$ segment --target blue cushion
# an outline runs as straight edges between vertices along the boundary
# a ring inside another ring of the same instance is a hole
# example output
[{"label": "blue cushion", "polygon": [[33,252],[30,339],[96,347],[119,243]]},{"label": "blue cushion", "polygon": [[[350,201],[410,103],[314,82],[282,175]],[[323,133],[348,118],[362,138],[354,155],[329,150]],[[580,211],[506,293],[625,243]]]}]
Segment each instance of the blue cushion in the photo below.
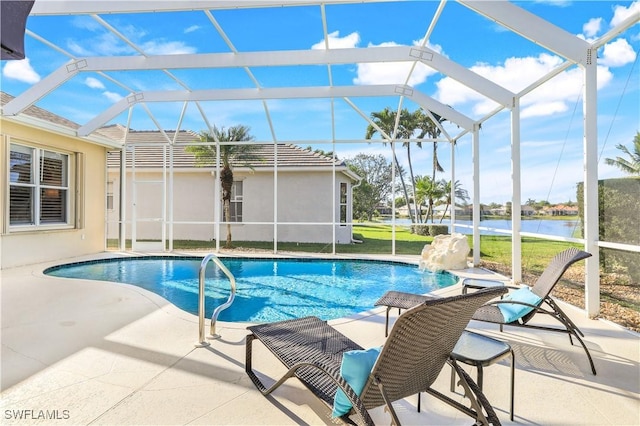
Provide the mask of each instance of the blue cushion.
[{"label": "blue cushion", "polygon": [[[501,312],[506,323],[509,323],[517,320],[532,311],[534,309],[525,305],[505,303],[498,303],[497,305]],[[526,303],[533,305],[537,305],[541,302],[541,298],[531,291],[530,287],[523,287],[511,293],[503,298],[503,301],[511,300]]]},{"label": "blue cushion", "polygon": [[[349,384],[358,396],[361,394],[371,371],[378,357],[382,347],[378,347],[365,350],[355,350],[344,352],[341,365],[340,374]],[[352,407],[352,405],[344,392],[338,388],[334,399],[333,416],[338,417],[348,413]]]}]

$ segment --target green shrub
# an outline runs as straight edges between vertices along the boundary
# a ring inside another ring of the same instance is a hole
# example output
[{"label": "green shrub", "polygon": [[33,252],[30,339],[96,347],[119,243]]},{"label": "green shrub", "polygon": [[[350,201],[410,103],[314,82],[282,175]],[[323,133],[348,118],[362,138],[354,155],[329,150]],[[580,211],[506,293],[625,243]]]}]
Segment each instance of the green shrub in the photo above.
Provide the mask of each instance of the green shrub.
[{"label": "green shrub", "polygon": [[[640,245],[640,222],[638,212],[640,208],[640,179],[635,177],[602,180],[598,181],[598,190],[599,240],[634,245]],[[600,264],[604,272],[609,272],[627,274],[635,284],[640,283],[640,255],[636,252],[627,252],[619,250],[600,248]],[[583,195],[583,183],[579,183],[577,193],[580,218],[584,228]]]},{"label": "green shrub", "polygon": [[448,234],[448,226],[446,225],[430,225],[429,228],[429,235],[431,236],[444,235]]}]

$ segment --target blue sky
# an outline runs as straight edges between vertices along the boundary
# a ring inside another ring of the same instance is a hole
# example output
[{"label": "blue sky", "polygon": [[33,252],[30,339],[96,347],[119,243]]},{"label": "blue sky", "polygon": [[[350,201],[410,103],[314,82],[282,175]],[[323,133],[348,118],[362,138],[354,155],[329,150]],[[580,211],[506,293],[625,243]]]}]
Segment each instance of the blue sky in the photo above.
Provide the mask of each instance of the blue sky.
[{"label": "blue sky", "polygon": [[[175,13],[105,14],[96,19],[89,16],[31,16],[27,24],[26,61],[2,61],[2,90],[17,96],[71,59],[86,56],[138,55],[134,48],[106,29],[111,26],[147,54],[212,53],[232,51],[204,11]],[[582,70],[575,65],[521,99],[522,200],[576,201],[576,183],[582,180]],[[447,3],[428,43],[430,48],[516,93],[563,62],[556,54],[505,29],[452,0]],[[598,149],[602,158],[618,156],[617,143],[630,147],[635,133],[640,130],[640,68],[637,57],[640,46],[640,25],[635,25],[598,51]],[[420,44],[440,2],[415,2],[326,5],[327,29],[331,48]],[[211,14],[237,52],[323,48],[324,40],[320,7],[314,6],[240,10],[212,10]],[[174,79],[160,71],[125,71],[108,73],[109,78],[96,73],[81,73],[40,100],[37,105],[82,125],[129,93],[126,88],[136,91],[183,89]],[[334,146],[317,141],[362,139],[368,123],[343,99],[333,101],[335,125],[332,129],[331,99],[267,100],[276,140],[332,150]],[[639,1],[558,1],[515,2],[521,7],[586,40],[596,40],[633,10],[640,10]],[[480,134],[481,201],[503,203],[510,200],[510,113],[501,112],[484,123]],[[496,105],[427,66],[417,66],[408,84],[476,120],[486,116]],[[258,101],[203,102],[202,107],[211,123],[219,126],[248,125],[257,141],[273,141],[263,103]],[[407,63],[333,65],[331,74],[333,85],[404,84],[409,72]],[[324,86],[330,83],[326,66],[251,68],[251,73],[261,87]],[[171,74],[191,89],[256,88],[255,83],[244,69],[192,70],[173,70]],[[455,147],[455,173],[465,189],[472,190],[471,137],[463,136]],[[177,128],[182,104],[157,103],[148,105],[153,117],[166,130]],[[379,143],[365,144],[336,143],[335,150],[340,158],[351,158],[359,152],[389,155],[389,148]],[[350,98],[365,115],[389,107],[397,110],[399,98]],[[411,148],[415,173],[425,175],[431,174],[431,146],[427,144],[421,149]],[[133,110],[131,127],[138,130],[157,128],[145,109],[138,106]],[[206,127],[195,105],[189,105],[181,128],[198,131]],[[449,144],[440,143],[438,153],[446,172],[437,177],[448,179],[451,168]],[[600,160],[599,178],[623,176]],[[404,99],[403,106],[411,110],[419,108],[411,99]],[[126,124],[125,113],[111,122]],[[399,151],[400,162],[406,163],[404,150]],[[450,126],[452,136],[460,131]]]}]

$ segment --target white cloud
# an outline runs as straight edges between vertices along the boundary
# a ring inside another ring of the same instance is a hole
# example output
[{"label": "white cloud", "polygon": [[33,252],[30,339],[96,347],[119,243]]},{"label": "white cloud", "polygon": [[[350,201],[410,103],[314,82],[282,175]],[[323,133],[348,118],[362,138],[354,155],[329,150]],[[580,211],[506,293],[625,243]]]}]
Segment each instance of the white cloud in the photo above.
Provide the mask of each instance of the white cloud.
[{"label": "white cloud", "polygon": [[39,82],[41,78],[39,74],[32,68],[29,58],[26,58],[21,60],[15,60],[7,61],[3,69],[2,73],[4,77],[12,79],[31,84]]},{"label": "white cloud", "polygon": [[412,73],[408,83],[407,79],[413,63],[407,62],[389,62],[387,63],[362,63],[357,65],[357,76],[353,80],[354,84],[361,85],[398,84],[403,84],[407,83],[412,86],[423,83],[429,75],[435,74],[435,71],[421,63],[418,63]]},{"label": "white cloud", "polygon": [[104,91],[103,94],[105,97],[111,101],[116,102],[120,101],[120,100],[124,97],[119,94],[114,92],[108,91]]},{"label": "white cloud", "polygon": [[199,30],[201,27],[198,25],[192,25],[184,30],[184,32],[185,34],[193,32]]},{"label": "white cloud", "polygon": [[636,53],[631,45],[623,37],[605,45],[603,49],[601,57],[597,60],[599,64],[611,67],[616,67],[623,66],[636,60]]},{"label": "white cloud", "polygon": [[[75,26],[92,31],[96,35],[80,39],[68,39],[66,42],[67,47],[75,56],[98,56],[129,55],[137,52],[133,48],[111,32],[106,31],[100,32],[103,28],[100,26],[95,26],[92,22],[84,20],[77,20],[73,22]],[[186,54],[195,53],[197,49],[188,45],[182,41],[168,41],[164,39],[159,39],[143,41],[147,34],[147,32],[133,25],[122,25],[117,28],[128,40],[148,54],[153,55],[176,54]],[[185,33],[197,30],[199,26],[191,26],[184,31]]]},{"label": "white cloud", "polygon": [[[362,85],[375,84],[404,84],[406,81],[412,66],[411,62],[382,62],[378,63],[361,63],[357,64],[357,75],[353,80],[354,84]],[[360,35],[356,32],[351,33],[344,37],[340,37],[339,31],[334,31],[328,35],[328,44],[330,49],[349,48],[357,47],[360,42]],[[408,83],[410,85],[416,85],[424,82],[428,76],[436,73],[436,71],[420,63],[415,68]],[[386,42],[378,45],[369,44],[369,47],[387,47],[400,46],[395,42]],[[311,46],[312,49],[325,49],[325,39]],[[442,50],[440,46],[428,46],[439,53]],[[419,45],[419,40],[413,43]]]},{"label": "white cloud", "polygon": [[68,49],[77,56],[105,56],[127,54],[131,54],[134,50],[111,33],[105,33],[95,37],[91,37],[80,40],[72,39],[68,39],[66,43]]},{"label": "white cloud", "polygon": [[[583,77],[582,71],[578,68],[574,67],[556,76],[521,98],[522,117],[546,116],[565,111],[582,95]],[[503,65],[477,64],[470,69],[476,73],[515,93],[519,92],[548,73],[562,63],[562,58],[544,53],[536,57],[512,58],[507,59]],[[497,104],[471,89],[464,86],[447,76],[436,83],[437,89],[435,98],[448,105],[455,106],[470,104],[474,114],[483,115],[488,113],[496,108]],[[613,77],[609,69],[603,66],[598,67],[598,89],[606,87]]]},{"label": "white cloud", "polygon": [[150,55],[160,55],[183,54],[191,54],[196,53],[197,49],[194,47],[186,45],[183,41],[151,41],[144,43],[141,47],[144,52]]},{"label": "white cloud", "polygon": [[583,32],[586,37],[594,37],[600,32],[602,24],[602,18],[591,18],[587,23],[583,25]]},{"label": "white cloud", "polygon": [[[353,48],[357,46],[360,42],[360,37],[358,33],[354,32],[346,36],[341,38],[339,35],[339,31],[334,31],[328,35],[328,44],[330,49]],[[324,39],[311,46],[311,49],[316,50],[321,49],[325,49],[325,41]]]},{"label": "white cloud", "polygon": [[96,89],[104,89],[105,87],[103,83],[97,79],[92,77],[88,77],[85,79],[85,83],[89,88]]},{"label": "white cloud", "polygon": [[[407,84],[411,86],[415,86],[425,82],[428,77],[438,72],[422,63],[417,63],[412,72],[413,63],[409,62],[375,62],[373,63],[363,63],[357,64],[357,77],[353,79],[354,84],[366,85],[371,84]],[[400,45],[393,42],[387,42],[375,46],[370,43],[369,47],[391,47]],[[440,46],[430,46],[431,49],[438,52],[442,50]],[[407,82],[410,71],[411,75]],[[417,44],[420,42],[413,42]]]},{"label": "white cloud", "polygon": [[610,23],[611,26],[613,27],[617,25],[633,13],[640,12],[640,1],[635,1],[628,7],[619,5],[615,6],[614,11],[614,15]]}]

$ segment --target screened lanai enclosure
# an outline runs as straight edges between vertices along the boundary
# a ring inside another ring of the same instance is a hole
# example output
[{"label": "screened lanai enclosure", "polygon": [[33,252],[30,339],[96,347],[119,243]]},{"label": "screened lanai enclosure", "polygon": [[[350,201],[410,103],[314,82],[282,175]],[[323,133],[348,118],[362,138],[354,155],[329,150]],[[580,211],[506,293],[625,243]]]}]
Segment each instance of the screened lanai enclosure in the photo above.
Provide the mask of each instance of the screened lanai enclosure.
[{"label": "screened lanai enclosure", "polygon": [[[25,50],[48,51],[47,75],[17,93],[3,108],[3,116],[20,121],[23,111],[34,104],[63,116],[65,111],[88,108],[74,134],[107,147],[105,244],[121,249],[173,251],[176,241],[208,242],[214,251],[223,248],[229,236],[238,245],[260,242],[277,253],[284,244],[317,244],[317,252],[331,254],[345,252],[340,248],[360,243],[360,228],[382,222],[393,226],[387,253],[396,255],[395,230],[443,223],[448,231],[472,234],[473,262],[480,264],[482,233],[510,235],[512,278],[520,282],[523,259],[536,254],[522,249],[523,238],[577,243],[594,256],[585,261],[586,311],[590,315],[598,314],[600,254],[607,250],[640,256],[639,234],[607,232],[603,226],[619,220],[640,231],[637,209],[638,179],[632,183],[627,212],[617,211],[609,223],[599,208],[598,182],[604,147],[615,145],[598,126],[611,125],[599,119],[599,85],[611,77],[608,68],[599,62],[599,52],[631,31],[640,19],[640,9],[628,2],[613,26],[596,37],[581,37],[561,19],[548,19],[538,2],[478,1],[198,1],[72,2],[34,1],[25,32]],[[581,219],[576,231],[563,235],[522,227],[533,181],[547,189],[546,199],[555,199],[563,181],[572,188],[561,196],[574,201]],[[491,201],[507,206],[508,228],[497,230],[483,224],[483,212]],[[493,66],[499,53],[508,60],[532,59],[520,75],[508,75],[507,63]],[[54,28],[72,27],[82,45],[63,40]],[[442,180],[450,183],[435,199],[424,186]],[[375,201],[376,216],[362,215],[362,200]],[[542,127],[529,119],[547,115],[545,127],[553,136],[542,136]],[[74,92],[75,85],[90,86],[94,94],[86,98]],[[638,89],[634,86],[620,104],[638,102]],[[499,35],[500,44],[483,42],[483,30]],[[226,189],[220,184],[229,164],[233,184]],[[574,89],[562,98],[543,97],[568,86]],[[245,125],[241,138],[226,132]],[[455,36],[444,30],[456,26]]]}]

